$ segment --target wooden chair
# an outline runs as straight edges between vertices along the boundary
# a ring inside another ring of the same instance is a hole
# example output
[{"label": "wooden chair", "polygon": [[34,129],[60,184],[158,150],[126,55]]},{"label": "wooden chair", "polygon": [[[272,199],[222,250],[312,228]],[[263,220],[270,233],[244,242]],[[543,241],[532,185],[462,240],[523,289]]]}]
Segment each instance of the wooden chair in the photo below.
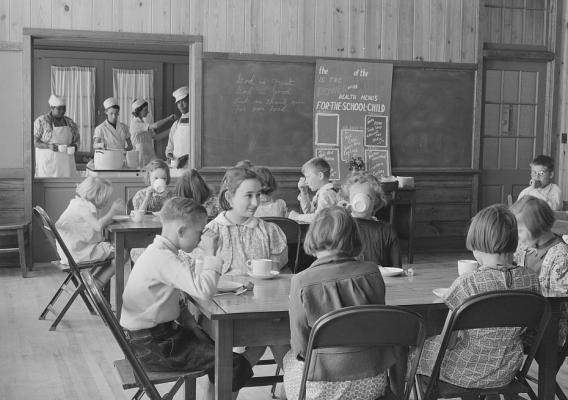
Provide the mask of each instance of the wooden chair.
[{"label": "wooden chair", "polygon": [[263,220],[276,224],[283,231],[286,236],[288,248],[288,263],[285,265],[294,273],[296,273],[301,243],[301,229],[299,224],[295,221],[288,218],[278,217],[262,217]]},{"label": "wooden chair", "polygon": [[[408,400],[411,392],[426,333],[423,318],[418,314],[403,307],[380,305],[368,305],[348,307],[330,312],[319,318],[315,323],[310,333],[298,400],[305,400],[307,378],[315,349],[346,346],[355,347],[391,346],[407,355],[410,349],[415,348],[416,355],[411,362],[407,383],[400,382],[393,387],[391,379],[391,390],[388,390],[384,397],[404,400]],[[397,366],[406,369],[406,356],[399,360],[405,365]]]},{"label": "wooden chair", "polygon": [[29,269],[28,262],[32,261],[27,259],[26,254],[27,250],[25,237],[29,230],[29,223],[20,224],[0,225],[0,233],[5,234],[15,234],[17,238],[17,247],[9,247],[0,249],[0,255],[18,252],[21,271],[22,273],[22,277],[27,278]]},{"label": "wooden chair", "polygon": [[[109,303],[102,295],[95,283],[93,277],[89,274],[85,274],[85,280],[86,290],[92,299],[97,310],[123,352],[126,358],[114,362],[115,367],[121,380],[123,389],[139,388],[131,399],[140,399],[145,393],[151,400],[172,399],[183,384],[185,387],[185,400],[192,400],[196,398],[196,388],[195,379],[206,374],[205,371],[177,372],[147,372],[135,355],[125,335],[123,330],[111,309]],[[156,384],[175,382],[171,390],[162,397],[155,386]]]},{"label": "wooden chair", "polygon": [[[438,398],[478,398],[482,396],[493,396],[503,394],[507,397],[524,393],[528,394],[532,400],[537,400],[537,396],[527,382],[527,374],[545,330],[551,314],[549,302],[539,294],[518,290],[506,290],[489,292],[473,296],[456,309],[448,314],[442,333],[442,339],[441,346],[430,377],[417,374],[417,381],[423,400],[430,400]],[[444,382],[439,379],[442,362],[453,332],[461,330],[489,328],[503,328],[514,327],[524,328],[536,332],[533,343],[523,365],[511,383],[497,388],[464,388]]]},{"label": "wooden chair", "polygon": [[[85,292],[85,287],[82,281],[81,274],[81,270],[87,269],[92,270],[99,267],[107,266],[113,261],[109,260],[76,263],[65,244],[52,221],[44,210],[39,206],[35,206],[33,210],[35,215],[40,219],[42,228],[56,252],[58,243],[67,258],[69,265],[65,265],[60,263],[58,265],[63,271],[67,273],[66,277],[40,315],[39,319],[44,320],[49,311],[55,315],[55,319],[48,330],[55,330],[57,326],[76,298],[80,296],[91,314],[96,315],[95,311],[92,306]],[[69,293],[69,297],[60,312],[55,308],[55,304],[63,292]]]}]

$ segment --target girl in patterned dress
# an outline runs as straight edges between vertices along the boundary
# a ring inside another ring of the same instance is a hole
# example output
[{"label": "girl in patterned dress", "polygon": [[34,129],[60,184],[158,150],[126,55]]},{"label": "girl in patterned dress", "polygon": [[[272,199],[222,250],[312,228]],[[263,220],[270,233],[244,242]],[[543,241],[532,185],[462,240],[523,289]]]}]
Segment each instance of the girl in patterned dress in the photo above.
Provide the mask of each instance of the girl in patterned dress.
[{"label": "girl in patterned dress", "polygon": [[[519,289],[540,292],[537,276],[526,267],[513,265],[513,254],[517,247],[517,223],[514,215],[503,205],[492,205],[480,211],[472,220],[467,236],[466,243],[467,247],[473,254],[480,266],[476,271],[461,275],[454,281],[444,299],[450,309],[454,310],[470,297],[474,295],[495,290]],[[511,382],[523,361],[523,349],[520,328],[490,328],[458,331],[453,343],[448,347],[441,366],[440,379],[451,384],[467,388],[489,388],[502,386]],[[418,373],[424,375],[430,375],[440,348],[441,336],[427,338],[419,364]]]},{"label": "girl in patterned dress", "polygon": [[[532,196],[525,196],[512,205],[511,210],[517,219],[519,243],[514,259],[517,265],[525,266],[538,275],[541,289],[543,295],[561,297],[568,296],[568,245],[558,236],[551,231],[554,221],[554,213],[546,201]],[[562,303],[562,316],[559,322],[559,346],[563,345],[568,333],[568,304]]]},{"label": "girl in patterned dress", "polygon": [[170,182],[170,173],[168,165],[162,160],[156,159],[148,163],[146,167],[145,181],[149,186],[137,192],[134,196],[132,202],[134,210],[142,210],[146,212],[156,212],[160,211],[165,201],[173,196],[173,192],[166,187]]}]

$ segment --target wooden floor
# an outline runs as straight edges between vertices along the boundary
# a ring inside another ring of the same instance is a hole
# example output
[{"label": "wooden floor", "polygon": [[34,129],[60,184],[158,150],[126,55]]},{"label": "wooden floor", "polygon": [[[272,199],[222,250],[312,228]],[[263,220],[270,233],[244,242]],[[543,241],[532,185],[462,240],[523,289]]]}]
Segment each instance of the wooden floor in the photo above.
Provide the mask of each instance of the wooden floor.
[{"label": "wooden floor", "polygon": [[[37,267],[30,278],[22,279],[17,268],[0,268],[0,399],[6,400],[19,399],[65,400],[88,399],[130,399],[134,391],[122,391],[112,362],[123,357],[107,328],[98,317],[90,315],[82,303],[76,301],[54,333],[48,330],[52,316],[45,321],[38,321],[38,316],[64,276],[58,269],[48,264]],[[243,389],[239,396],[240,400],[270,399],[269,387]],[[472,257],[456,253],[440,255],[417,255],[414,263],[440,261]],[[568,367],[564,366],[559,376],[559,381],[564,389],[568,391]],[[256,374],[274,372],[272,365],[255,370]],[[201,398],[200,382],[198,380],[198,398]],[[176,399],[184,398],[181,390]]]}]

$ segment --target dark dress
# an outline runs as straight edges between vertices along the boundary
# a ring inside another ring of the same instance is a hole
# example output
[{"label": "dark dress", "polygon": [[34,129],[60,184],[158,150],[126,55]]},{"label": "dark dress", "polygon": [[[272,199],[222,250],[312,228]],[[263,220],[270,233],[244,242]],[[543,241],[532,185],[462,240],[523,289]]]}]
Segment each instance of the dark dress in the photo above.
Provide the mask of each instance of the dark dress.
[{"label": "dark dress", "polygon": [[385,267],[401,267],[401,262],[399,241],[396,234],[389,223],[374,219],[365,219],[355,218],[360,231],[363,247],[361,258],[362,261],[369,261]]}]

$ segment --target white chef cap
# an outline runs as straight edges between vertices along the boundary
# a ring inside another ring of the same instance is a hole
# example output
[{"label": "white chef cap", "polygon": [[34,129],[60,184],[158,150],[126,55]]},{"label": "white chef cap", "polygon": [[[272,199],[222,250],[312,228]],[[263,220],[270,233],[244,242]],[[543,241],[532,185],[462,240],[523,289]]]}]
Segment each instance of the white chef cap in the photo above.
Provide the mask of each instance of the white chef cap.
[{"label": "white chef cap", "polygon": [[174,91],[172,94],[172,95],[175,99],[175,101],[176,103],[189,95],[189,88],[186,86],[182,86]]},{"label": "white chef cap", "polygon": [[132,103],[131,108],[131,112],[133,112],[138,108],[145,104],[147,104],[147,101],[143,99],[139,98],[136,98]]},{"label": "white chef cap", "polygon": [[66,106],[66,101],[64,97],[55,95],[56,94],[51,94],[50,98],[49,98],[48,102],[51,107],[55,107]]},{"label": "white chef cap", "polygon": [[117,99],[113,97],[110,97],[103,101],[103,104],[105,110],[106,110],[111,107],[119,106]]}]

